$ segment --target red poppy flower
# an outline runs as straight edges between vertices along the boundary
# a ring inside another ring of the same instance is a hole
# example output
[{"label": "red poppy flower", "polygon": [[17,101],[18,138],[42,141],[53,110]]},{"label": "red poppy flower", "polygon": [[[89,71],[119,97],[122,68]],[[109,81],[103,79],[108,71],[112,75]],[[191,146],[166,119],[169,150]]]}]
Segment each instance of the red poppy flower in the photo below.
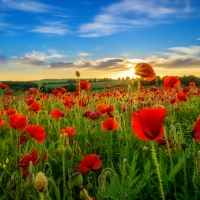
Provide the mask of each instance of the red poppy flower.
[{"label": "red poppy flower", "polygon": [[100,118],[101,115],[97,112],[96,111],[92,111],[88,114],[88,118],[94,120]]},{"label": "red poppy flower", "polygon": [[88,96],[84,97],[79,100],[79,106],[85,108],[83,107],[87,107],[90,101],[90,97]]},{"label": "red poppy flower", "polygon": [[27,142],[28,140],[28,138],[23,134],[21,134],[20,137],[19,141],[19,145],[21,145]]},{"label": "red poppy flower", "polygon": [[35,102],[36,101],[32,98],[29,99],[24,102],[28,103],[26,104],[30,106],[31,104]]},{"label": "red poppy flower", "polygon": [[196,88],[196,84],[194,82],[190,82],[189,85],[190,88]]},{"label": "red poppy flower", "polygon": [[151,65],[150,65],[146,63],[138,63],[135,67],[135,74],[144,78],[148,81],[153,81],[151,80],[155,79],[156,75]]},{"label": "red poppy flower", "polygon": [[77,130],[73,127],[67,126],[67,127],[61,130],[61,132],[63,136],[66,135],[69,137],[71,137],[75,135],[76,131]]},{"label": "red poppy flower", "polygon": [[187,99],[186,94],[183,92],[178,92],[178,95],[177,95],[179,102],[186,101]]},{"label": "red poppy flower", "polygon": [[54,119],[58,119],[64,117],[64,113],[60,110],[56,108],[54,108],[50,113],[51,117]]},{"label": "red poppy flower", "polygon": [[113,118],[109,118],[105,119],[102,123],[102,126],[103,130],[116,130],[119,126],[119,124],[117,120]]},{"label": "red poppy flower", "polygon": [[77,82],[77,86],[79,87],[79,90],[84,90],[90,92],[90,84],[86,79],[85,81],[80,81],[78,84]]},{"label": "red poppy flower", "polygon": [[37,89],[35,88],[29,88],[28,90],[29,94],[37,94]]},{"label": "red poppy flower", "polygon": [[186,93],[187,93],[191,90],[190,89],[189,87],[185,87],[184,89],[183,87],[183,92]]},{"label": "red poppy flower", "polygon": [[25,168],[29,166],[29,165],[32,160],[33,165],[36,166],[40,160],[41,159],[37,157],[38,151],[39,150],[35,150],[29,154],[24,155],[19,161],[17,165],[19,167]]},{"label": "red poppy flower", "polygon": [[66,93],[67,90],[65,88],[61,88],[60,91],[62,94]]},{"label": "red poppy flower", "polygon": [[13,94],[13,91],[9,90],[10,91],[6,91],[5,93],[8,97],[9,96]]},{"label": "red poppy flower", "polygon": [[46,133],[43,127],[38,125],[30,125],[26,127],[26,130],[27,134],[34,138],[38,143],[39,141],[39,143],[44,141],[46,137]]},{"label": "red poppy flower", "polygon": [[109,90],[111,89],[111,86],[109,85],[105,87]]},{"label": "red poppy flower", "polygon": [[7,109],[7,115],[9,116],[14,114],[18,111],[14,110],[16,109],[11,108]]},{"label": "red poppy flower", "polygon": [[89,154],[81,160],[81,164],[79,164],[77,168],[79,172],[80,171],[81,173],[85,173],[88,172],[93,169],[93,170],[97,170],[101,168],[102,164],[102,161],[100,160],[98,155],[94,154]]},{"label": "red poppy flower", "polygon": [[46,151],[45,151],[42,157],[42,162],[43,162],[47,159],[47,155],[48,156]]},{"label": "red poppy flower", "polygon": [[192,135],[195,140],[200,140],[200,117],[198,117],[197,121],[195,123],[192,131]]},{"label": "red poppy flower", "polygon": [[144,108],[146,109],[139,110],[138,113],[134,112],[132,114],[132,128],[134,132],[137,137],[143,140],[158,140],[162,137],[164,130],[163,122],[166,114],[166,109],[164,108]]},{"label": "red poppy flower", "polygon": [[109,117],[113,117],[114,116],[110,113],[114,111],[114,106],[109,105],[105,103],[104,103],[102,104],[97,105],[96,110],[97,108],[98,113],[103,116],[105,116],[107,113]]},{"label": "red poppy flower", "polygon": [[6,84],[0,84],[0,88],[4,89],[4,90],[10,87]]},{"label": "red poppy flower", "polygon": [[1,127],[5,124],[4,120],[0,119],[0,127]]},{"label": "red poppy flower", "polygon": [[14,128],[15,129],[17,129],[21,131],[25,129],[25,127],[28,122],[28,118],[27,116],[23,116],[23,115],[19,113],[15,113],[15,114],[9,116],[9,122],[10,126]]},{"label": "red poppy flower", "polygon": [[30,105],[29,110],[30,111],[32,111],[37,112],[42,109],[42,104],[38,102],[34,102]]},{"label": "red poppy flower", "polygon": [[53,95],[57,96],[60,92],[59,90],[55,89],[53,90],[52,91]]},{"label": "red poppy flower", "polygon": [[181,84],[179,79],[177,77],[171,76],[166,77],[164,79],[164,83],[163,90],[167,90],[171,88],[180,88]]}]

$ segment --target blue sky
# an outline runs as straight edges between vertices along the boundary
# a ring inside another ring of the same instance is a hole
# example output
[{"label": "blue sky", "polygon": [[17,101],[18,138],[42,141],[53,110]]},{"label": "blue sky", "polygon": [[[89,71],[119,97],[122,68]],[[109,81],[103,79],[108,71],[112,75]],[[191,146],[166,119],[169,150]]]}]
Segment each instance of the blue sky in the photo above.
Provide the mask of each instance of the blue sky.
[{"label": "blue sky", "polygon": [[170,75],[180,76],[187,75],[191,75],[200,76],[200,0],[111,0],[107,1],[101,0],[39,0],[35,1],[25,0],[0,0],[0,80],[36,80],[48,78],[76,78],[75,73],[78,70],[81,74],[81,78],[97,78],[106,77],[110,78],[127,77],[125,76],[134,77],[134,66],[139,62],[146,62],[152,65],[157,75],[161,76]]}]

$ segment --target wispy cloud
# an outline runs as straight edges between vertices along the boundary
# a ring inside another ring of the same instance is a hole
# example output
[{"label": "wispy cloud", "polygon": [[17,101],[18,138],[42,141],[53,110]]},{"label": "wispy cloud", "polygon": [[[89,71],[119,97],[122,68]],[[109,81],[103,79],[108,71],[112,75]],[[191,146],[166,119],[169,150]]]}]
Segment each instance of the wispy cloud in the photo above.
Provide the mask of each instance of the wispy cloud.
[{"label": "wispy cloud", "polygon": [[49,22],[44,22],[44,25],[40,26],[36,26],[36,27],[30,30],[30,32],[34,32],[41,33],[48,35],[63,35],[69,32],[68,26],[62,22],[58,21],[53,21]]},{"label": "wispy cloud", "polygon": [[195,40],[200,40],[200,38],[198,38]]},{"label": "wispy cloud", "polygon": [[152,0],[147,1],[133,0],[135,1],[129,0],[122,0],[118,2],[111,4],[106,7],[102,8],[100,14],[95,16],[92,22],[83,24],[79,28],[80,36],[85,37],[96,37],[100,36],[109,35],[119,31],[121,31],[140,26],[148,26],[160,23],[168,23],[172,21],[170,19],[173,15],[173,18],[183,16],[191,12],[192,10],[188,1],[177,1],[173,2],[169,0],[162,1]]},{"label": "wispy cloud", "polygon": [[20,1],[14,0],[16,1],[10,0],[2,0],[3,5],[9,8],[10,8],[23,11],[27,12],[31,12],[42,13],[51,11],[57,8],[55,8],[52,6],[42,3],[35,1]]},{"label": "wispy cloud", "polygon": [[80,52],[79,51],[78,56],[84,57],[88,56],[92,56],[92,54],[84,52]]}]

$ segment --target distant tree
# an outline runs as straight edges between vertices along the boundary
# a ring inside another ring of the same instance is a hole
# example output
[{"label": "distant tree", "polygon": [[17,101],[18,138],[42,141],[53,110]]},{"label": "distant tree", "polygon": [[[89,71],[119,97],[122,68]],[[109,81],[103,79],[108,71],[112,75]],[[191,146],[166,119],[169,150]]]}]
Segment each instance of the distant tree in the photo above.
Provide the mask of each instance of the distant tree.
[{"label": "distant tree", "polygon": [[130,77],[127,76],[126,79],[126,81],[130,81]]},{"label": "distant tree", "polygon": [[117,80],[120,81],[121,81],[121,78],[119,76]]}]

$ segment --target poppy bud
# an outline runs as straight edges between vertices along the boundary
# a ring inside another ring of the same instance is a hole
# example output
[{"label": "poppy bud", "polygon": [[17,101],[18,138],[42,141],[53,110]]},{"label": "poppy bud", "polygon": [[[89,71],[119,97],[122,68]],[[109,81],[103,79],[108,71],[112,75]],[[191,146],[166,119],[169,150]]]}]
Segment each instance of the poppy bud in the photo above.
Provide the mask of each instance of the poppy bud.
[{"label": "poppy bud", "polygon": [[34,182],[35,178],[33,173],[29,173],[29,174],[26,179],[26,184],[27,186],[31,186]]},{"label": "poppy bud", "polygon": [[127,162],[127,159],[123,159],[123,170],[125,174],[129,174],[129,166]]},{"label": "poppy bud", "polygon": [[184,142],[183,142],[180,144],[182,149],[185,151],[187,147],[187,144]]},{"label": "poppy bud", "polygon": [[29,173],[32,173],[33,171],[33,162],[31,161],[30,160],[28,169]]},{"label": "poppy bud", "polygon": [[93,189],[93,184],[90,182],[88,182],[87,186],[86,186],[88,191],[92,191]]},{"label": "poppy bud", "polygon": [[142,152],[146,153],[148,150],[148,149],[145,145],[142,149]]},{"label": "poppy bud", "polygon": [[14,185],[14,181],[11,179],[10,179],[7,184],[7,189],[10,190],[12,189]]},{"label": "poppy bud", "polygon": [[41,172],[39,172],[36,177],[35,182],[35,187],[38,191],[39,192],[44,192],[47,186],[47,179],[45,175]]},{"label": "poppy bud", "polygon": [[60,154],[63,154],[64,150],[64,146],[63,145],[59,145],[57,150],[58,150],[59,155]]},{"label": "poppy bud", "polygon": [[70,180],[73,185],[77,187],[80,187],[83,183],[83,178],[80,172],[75,172],[75,173],[71,175]]},{"label": "poppy bud", "polygon": [[89,195],[87,190],[83,187],[80,192],[80,194],[79,194],[81,199],[84,200],[90,199]]},{"label": "poppy bud", "polygon": [[80,146],[76,147],[76,152],[77,154],[81,154],[82,151],[80,147],[78,147]]},{"label": "poppy bud", "polygon": [[65,150],[67,155],[69,155],[72,151],[72,150],[70,146],[71,145],[67,145]]},{"label": "poppy bud", "polygon": [[76,71],[76,75],[79,79],[80,73],[79,71]]}]

